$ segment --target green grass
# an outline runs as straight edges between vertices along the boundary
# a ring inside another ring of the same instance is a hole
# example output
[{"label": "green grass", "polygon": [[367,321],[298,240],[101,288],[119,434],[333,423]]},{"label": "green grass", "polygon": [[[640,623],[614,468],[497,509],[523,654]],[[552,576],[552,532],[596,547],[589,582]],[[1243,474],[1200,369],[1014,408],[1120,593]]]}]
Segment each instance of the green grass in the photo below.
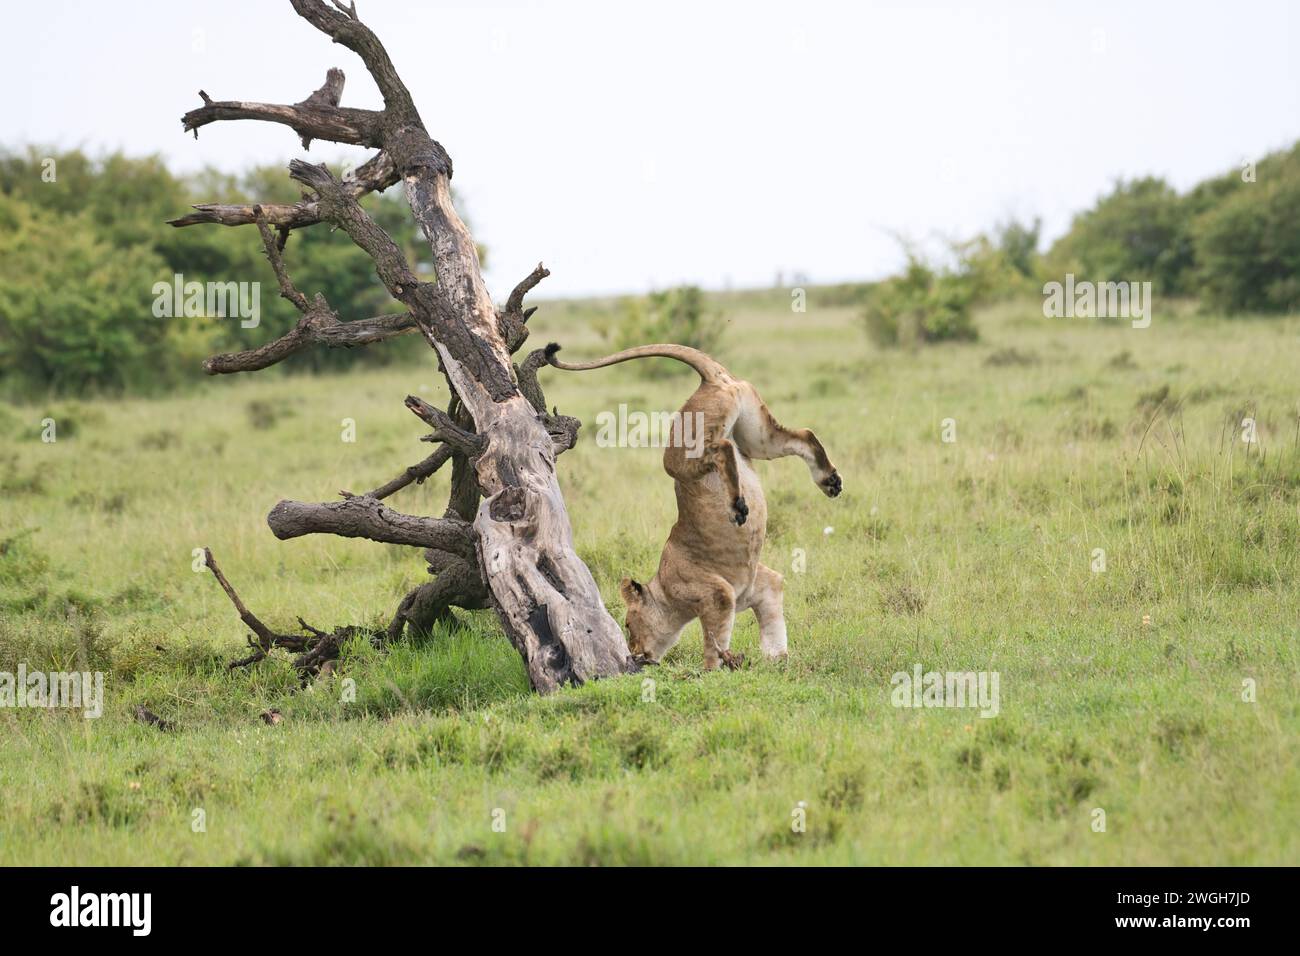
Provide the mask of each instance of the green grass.
[{"label": "green grass", "polygon": [[[791,314],[784,295],[719,297],[731,323],[718,358],[758,387],[781,422],[815,428],[846,480],[840,500],[822,498],[797,460],[760,464],[771,513],[765,562],[785,573],[790,660],[703,675],[697,626],[657,669],[537,698],[491,614],[462,615],[467,627],[382,651],[351,646],[335,679],[300,693],[286,658],[230,673],[246,633],[209,574],[192,571],[193,549],[210,546],[249,606],[274,626],[381,623],[424,571],[416,550],[324,537],[278,542],[264,516],[280,497],[320,500],[376,486],[428,452],[401,397],[412,391],[443,397],[433,363],[322,379],[273,375],[211,381],[168,401],[63,402],[0,408],[0,670],[82,667],[107,671],[105,717],[0,708],[0,863],[761,863],[1239,864],[1300,862],[1299,479],[1294,354],[1300,319],[1232,320],[1159,312],[1149,330],[1087,320],[1045,320],[1035,303],[982,313],[980,343],[892,353],[873,350],[849,309],[818,307],[815,291],[807,314]],[[647,378],[626,369],[543,376],[550,402],[588,422],[582,442],[559,461],[578,546],[619,619],[618,577],[651,576],[675,506],[656,450],[597,448],[593,421],[600,409],[676,409],[693,387],[693,377]],[[998,671],[1002,712],[984,720],[974,710],[892,708],[890,675],[918,663],[928,670]],[[533,320],[535,345],[555,338],[574,359],[604,351],[589,325],[604,304],[546,304]],[[402,511],[441,513],[446,475],[390,499]],[[758,660],[757,628],[746,614],[732,645]],[[131,718],[139,703],[177,724],[164,734]],[[1244,416],[1257,419],[1260,445],[1236,440]],[[58,422],[58,442],[40,442],[41,418]],[[339,441],[343,417],[357,421],[357,443]],[[803,801],[807,832],[792,831],[792,811]],[[945,418],[956,419],[957,442],[939,441]],[[1092,831],[1094,808],[1106,811],[1106,833]],[[1090,570],[1095,548],[1106,550],[1106,571]],[[284,714],[275,727],[258,719],[271,706]],[[1241,700],[1245,680],[1256,682],[1256,703]]]}]

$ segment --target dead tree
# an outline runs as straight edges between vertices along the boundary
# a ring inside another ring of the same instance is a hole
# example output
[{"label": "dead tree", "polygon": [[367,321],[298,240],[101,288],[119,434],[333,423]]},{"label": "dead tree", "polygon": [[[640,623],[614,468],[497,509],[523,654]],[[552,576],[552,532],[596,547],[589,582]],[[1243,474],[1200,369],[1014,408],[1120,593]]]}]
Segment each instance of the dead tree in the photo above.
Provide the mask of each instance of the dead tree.
[{"label": "dead tree", "polygon": [[[271,531],[282,540],[320,532],[422,548],[432,577],[401,599],[385,637],[393,640],[407,627],[427,628],[457,608],[495,607],[505,632],[524,658],[533,688],[541,692],[632,668],[622,631],[605,609],[595,581],[574,550],[569,520],[557,481],[556,457],[574,444],[580,422],[548,411],[536,372],[545,363],[538,349],[516,366],[511,359],[529,336],[524,296],[549,273],[540,265],[518,285],[498,311],[482,279],[476,244],[451,203],[452,159],[428,133],[409,92],[376,35],[358,19],[355,6],[321,0],[290,0],[296,12],[321,32],[358,55],[382,92],[382,110],[341,107],[344,74],[331,68],[322,87],[296,105],[214,100],[200,90],[203,105],[182,117],[185,132],[226,120],[260,120],[289,126],[307,148],[314,139],[373,148],[379,152],[349,175],[337,179],[325,166],[291,161],[288,174],[306,189],[302,201],[290,204],[203,204],[171,225],[256,225],[281,293],[302,315],[292,331],[256,349],[211,357],[203,365],[209,375],[263,369],[313,345],[354,348],[418,330],[433,348],[451,394],[445,411],[409,395],[405,405],[432,430],[433,454],[364,495],[342,492],[342,501],[320,503],[280,501],[267,516]],[[291,231],[329,222],[369,255],[386,290],[407,309],[403,314],[342,320],[319,293],[310,299],[294,286],[284,259]],[[432,254],[435,282],[419,279],[397,246],[358,203],[362,196],[400,183]],[[337,652],[338,638],[304,625],[305,635],[275,635],[246,610],[223,577],[217,576],[242,617],[258,634],[253,661],[277,645],[304,652],[299,666],[312,673]],[[446,513],[438,518],[397,513],[387,505],[387,497],[450,464],[452,489]]]}]

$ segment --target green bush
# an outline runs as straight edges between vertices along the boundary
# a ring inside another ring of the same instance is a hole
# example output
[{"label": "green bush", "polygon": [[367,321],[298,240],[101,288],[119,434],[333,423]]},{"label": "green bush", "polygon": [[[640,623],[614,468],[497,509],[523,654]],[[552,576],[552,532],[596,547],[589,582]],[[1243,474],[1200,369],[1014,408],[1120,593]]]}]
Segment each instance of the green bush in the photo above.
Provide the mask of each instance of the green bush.
[{"label": "green bush", "polygon": [[1023,223],[1015,219],[1006,220],[996,228],[992,240],[986,240],[986,244],[990,249],[997,273],[1005,285],[1017,287],[1005,290],[1012,295],[1022,291],[1023,280],[1034,280],[1039,270],[1039,255],[1038,248],[1041,238],[1041,219],[1035,218],[1032,223]]},{"label": "green bush", "polygon": [[1075,217],[1070,231],[1056,242],[1046,257],[1046,272],[1057,278],[1068,272],[1093,281],[1152,281],[1158,294],[1196,296],[1207,306],[1232,312],[1276,312],[1300,309],[1300,231],[1294,229],[1300,207],[1300,144],[1270,155],[1254,163],[1254,177],[1246,176],[1242,167],[1205,179],[1180,197],[1164,180],[1149,177],[1121,183],[1090,210]]},{"label": "green bush", "polygon": [[866,331],[874,343],[883,347],[910,346],[943,341],[971,341],[979,337],[970,312],[981,288],[975,274],[964,269],[957,271],[940,271],[909,251],[908,265],[903,274],[876,284],[869,293],[863,316]]},{"label": "green bush", "polygon": [[992,236],[982,234],[966,242],[952,244],[951,250],[957,261],[957,273],[969,289],[972,303],[980,304],[1040,293],[1040,258],[1037,250],[1040,228],[1038,219],[1029,226],[1013,220],[996,228]]},{"label": "green bush", "polygon": [[151,249],[137,246],[117,247],[97,237],[86,216],[60,216],[34,208],[17,198],[0,195],[0,382],[22,398],[35,398],[47,391],[121,390],[176,372],[171,357],[179,346],[176,320],[154,318],[151,309],[151,285],[163,276],[166,267]]},{"label": "green bush", "polygon": [[1075,217],[1069,232],[1054,244],[1047,258],[1053,274],[1071,273],[1093,282],[1120,281],[1151,281],[1156,292],[1164,294],[1190,293],[1194,259],[1190,221],[1190,208],[1163,179],[1149,177],[1118,183],[1112,192],[1101,199],[1093,208]]},{"label": "green bush", "polygon": [[974,341],[979,335],[971,312],[979,305],[1039,293],[1040,258],[1038,248],[1042,223],[1037,219],[1028,224],[1012,219],[1001,224],[990,234],[980,234],[965,242],[949,242],[948,255],[952,265],[937,265],[927,261],[914,247],[904,241],[908,265],[902,274],[862,288],[863,320],[868,336],[880,347],[908,346],[945,341]]},{"label": "green bush", "polygon": [[[712,354],[720,344],[726,323],[721,311],[709,305],[704,292],[696,286],[682,286],[649,294],[643,298],[630,298],[623,300],[620,314],[614,322],[599,329],[617,350],[653,343],[670,343],[688,346]],[[685,367],[678,363],[666,360],[635,363],[638,369],[651,376],[675,373]]]},{"label": "green bush", "polygon": [[1227,192],[1195,220],[1194,229],[1198,279],[1207,304],[1230,311],[1267,312],[1300,309],[1300,182],[1300,146],[1289,153],[1267,158],[1258,165],[1256,182],[1243,184],[1237,174],[1238,187]]}]

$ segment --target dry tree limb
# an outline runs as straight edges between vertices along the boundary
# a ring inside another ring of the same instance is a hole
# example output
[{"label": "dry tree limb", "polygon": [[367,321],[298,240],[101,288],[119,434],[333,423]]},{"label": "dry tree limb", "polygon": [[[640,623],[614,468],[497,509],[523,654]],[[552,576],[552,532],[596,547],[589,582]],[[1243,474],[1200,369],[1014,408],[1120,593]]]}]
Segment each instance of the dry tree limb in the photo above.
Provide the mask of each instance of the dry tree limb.
[{"label": "dry tree limb", "polygon": [[[265,252],[275,274],[281,296],[289,301],[301,314],[306,314],[312,308],[306,298],[293,284],[289,277],[283,261],[283,252],[284,246],[271,231],[266,221],[263,209],[259,205],[254,207],[257,227],[262,238]],[[325,302],[324,297],[318,294],[316,298],[317,303],[323,306]]]},{"label": "dry tree limb", "polygon": [[474,537],[469,524],[455,517],[432,518],[407,515],[390,509],[378,500],[363,496],[354,496],[338,502],[310,503],[282,500],[269,513],[267,521],[276,537],[285,540],[316,533],[326,533],[345,537],[364,538],[378,542],[449,551],[472,560],[474,556]]},{"label": "dry tree limb", "polygon": [[529,353],[522,363],[515,365],[516,376],[520,390],[537,412],[540,420],[552,438],[556,455],[573,447],[576,443],[581,420],[570,416],[560,415],[556,409],[547,412],[544,394],[537,377],[538,370],[549,365],[545,349],[536,349]]},{"label": "dry tree limb", "polygon": [[408,90],[400,78],[385,49],[376,36],[360,22],[353,3],[346,9],[336,3],[337,11],[320,0],[290,0],[295,11],[319,30],[357,54],[363,61],[379,89],[385,105],[384,113],[391,122],[416,125],[423,130],[423,125]]},{"label": "dry tree limb", "polygon": [[358,201],[328,169],[324,164],[312,164],[294,159],[289,164],[289,177],[314,190],[324,219],[339,227],[371,258],[378,276],[392,296],[410,308],[423,330],[437,322],[454,318],[441,286],[420,280],[407,262],[400,248],[361,206]]},{"label": "dry tree limb", "polygon": [[523,309],[524,296],[551,273],[540,263],[533,271],[516,285],[510,294],[505,305],[498,317],[500,332],[509,353],[514,354],[525,342],[529,334],[526,323],[537,308]]},{"label": "dry tree limb", "polygon": [[536,411],[542,415],[546,414],[546,405],[544,393],[538,381],[537,374],[540,369],[549,365],[545,349],[536,349],[529,353],[523,361],[515,366],[516,376],[521,391]]},{"label": "dry tree limb", "polygon": [[563,452],[574,447],[577,441],[578,433],[581,427],[581,421],[574,417],[559,414],[557,410],[553,410],[552,414],[543,416],[543,423],[552,439],[554,452],[557,456]]},{"label": "dry tree limb", "polygon": [[[223,204],[215,203],[198,204],[192,207],[196,212],[167,222],[176,228],[205,223],[235,226],[251,224],[257,221],[256,209],[260,208],[267,223],[282,230],[308,227],[322,221],[318,204],[313,200],[305,200],[298,203]],[[381,150],[370,160],[344,176],[341,183],[357,200],[371,192],[381,192],[400,181],[400,176],[390,156]]]},{"label": "dry tree limb", "polygon": [[482,437],[459,427],[446,412],[431,405],[414,395],[408,395],[405,400],[405,406],[419,418],[434,429],[433,434],[425,437],[443,443],[471,459],[482,453],[486,443]]},{"label": "dry tree limb", "polygon": [[203,361],[202,367],[206,374],[217,375],[260,370],[275,364],[316,344],[322,344],[329,348],[350,348],[364,346],[416,331],[418,326],[409,312],[343,322],[333,312],[312,310],[304,315],[290,331],[267,344],[238,352],[214,355]]},{"label": "dry tree limb", "polygon": [[202,364],[206,374],[226,374],[265,368],[318,343],[333,348],[349,348],[368,344],[417,330],[416,320],[409,312],[349,322],[341,322],[319,292],[311,302],[295,287],[288,274],[283,258],[283,238],[286,232],[282,227],[278,239],[272,232],[263,207],[257,204],[251,210],[262,239],[265,253],[276,277],[281,296],[291,302],[302,316],[290,331],[265,345],[235,353],[226,353],[210,357]]},{"label": "dry tree limb", "polygon": [[540,262],[532,272],[517,284],[508,297],[503,311],[507,313],[522,313],[524,296],[552,273]]},{"label": "dry tree limb", "polygon": [[411,590],[402,601],[387,629],[386,640],[391,641],[398,639],[408,624],[418,631],[428,631],[435,623],[452,621],[451,608],[484,609],[490,606],[487,588],[483,582],[476,562],[471,563],[443,553],[439,562],[437,576]]},{"label": "dry tree limb", "polygon": [[[311,108],[317,107],[338,108],[345,81],[344,71],[333,67],[327,71],[325,83],[308,97],[296,105]],[[303,135],[301,139],[304,150],[309,150],[312,141],[310,136]]]},{"label": "dry tree limb", "polygon": [[204,548],[205,562],[237,611],[242,621],[253,631],[259,640],[248,639],[248,644],[253,652],[247,657],[231,661],[227,669],[234,669],[260,662],[276,647],[300,654],[293,662],[304,684],[319,672],[322,665],[338,658],[342,642],[358,634],[365,633],[364,629],[353,626],[340,627],[333,632],[327,633],[310,626],[299,616],[298,621],[306,634],[296,635],[280,634],[272,631],[244,605],[238,594],[217,565],[210,549]]},{"label": "dry tree limb", "polygon": [[384,118],[382,112],[338,107],[344,83],[342,70],[330,69],[323,87],[298,104],[286,105],[239,101],[214,101],[203,91],[198,92],[205,105],[188,112],[181,118],[185,132],[193,131],[197,139],[198,129],[213,122],[228,120],[259,120],[287,125],[300,135],[305,149],[315,137],[339,143],[377,147],[382,145],[381,127]]},{"label": "dry tree limb", "polygon": [[[407,468],[399,475],[390,481],[367,493],[366,497],[381,500],[413,483],[420,484],[437,471],[448,461],[452,459],[453,450],[444,444],[421,462]],[[344,492],[343,497],[348,498],[357,496]]]},{"label": "dry tree limb", "polygon": [[278,636],[273,632],[245,606],[218,566],[209,548],[204,548],[205,566],[210,570],[235,608],[240,618],[259,638],[260,653],[259,660],[275,645]]}]

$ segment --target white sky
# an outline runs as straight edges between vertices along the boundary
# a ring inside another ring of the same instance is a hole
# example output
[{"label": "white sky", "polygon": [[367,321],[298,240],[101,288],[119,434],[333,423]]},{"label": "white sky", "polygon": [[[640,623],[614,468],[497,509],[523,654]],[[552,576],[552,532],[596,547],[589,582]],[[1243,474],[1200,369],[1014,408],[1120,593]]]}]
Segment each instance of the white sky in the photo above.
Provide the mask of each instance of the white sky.
[{"label": "white sky", "polygon": [[[1283,2],[1137,3],[721,2],[588,3],[569,0],[426,2],[358,0],[359,15],[383,40],[433,134],[454,157],[456,185],[476,234],[490,249],[489,287],[499,296],[542,259],[554,273],[537,292],[549,295],[634,291],[687,282],[718,288],[772,284],[778,270],[822,281],[880,277],[901,262],[896,232],[917,239],[970,235],[1009,215],[1042,216],[1050,239],[1119,176],[1159,173],[1181,188],[1300,138],[1300,4]],[[200,87],[216,98],[293,103],[317,87],[334,64],[348,75],[343,105],[376,107],[379,95],[357,58],[297,18],[286,0],[125,0],[110,2],[6,3],[7,38],[0,62],[0,141],[161,153],[180,171],[211,164],[230,171],[303,155],[287,128],[248,122],[207,126],[196,141],[180,132],[179,116],[199,104]],[[318,161],[365,154],[319,143],[309,155]]]}]

